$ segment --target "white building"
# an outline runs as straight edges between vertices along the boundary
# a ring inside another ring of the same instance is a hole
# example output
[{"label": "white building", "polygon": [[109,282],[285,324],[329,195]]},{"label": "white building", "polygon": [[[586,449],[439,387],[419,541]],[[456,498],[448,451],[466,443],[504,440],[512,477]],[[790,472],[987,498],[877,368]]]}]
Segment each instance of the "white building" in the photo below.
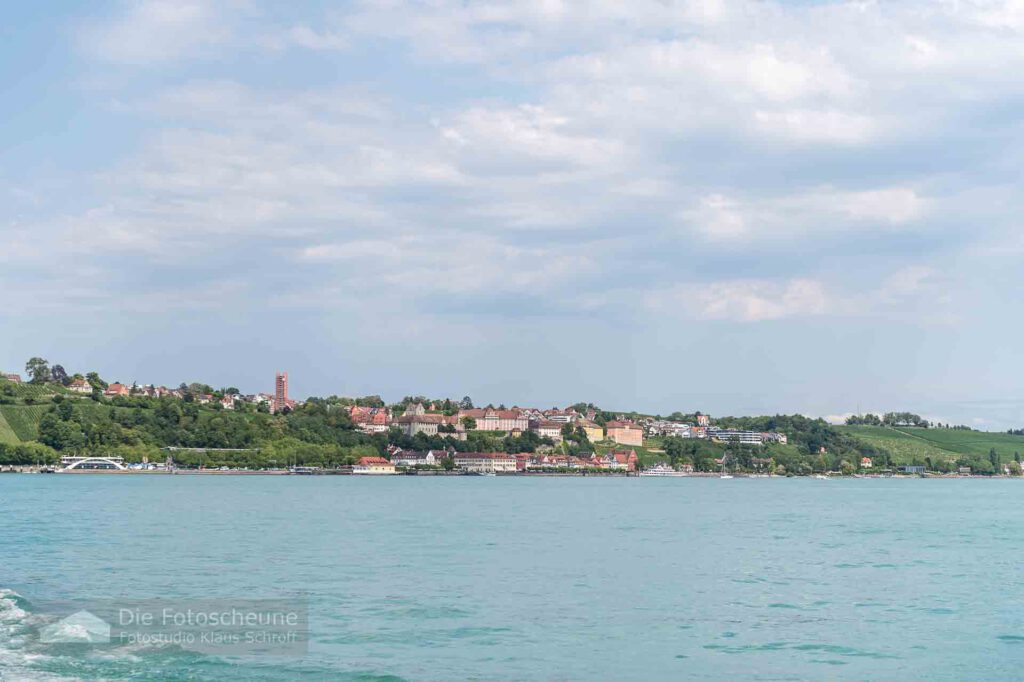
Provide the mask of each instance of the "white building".
[{"label": "white building", "polygon": [[486,473],[513,472],[517,471],[515,455],[503,453],[456,453],[454,459],[456,468],[473,473]]}]

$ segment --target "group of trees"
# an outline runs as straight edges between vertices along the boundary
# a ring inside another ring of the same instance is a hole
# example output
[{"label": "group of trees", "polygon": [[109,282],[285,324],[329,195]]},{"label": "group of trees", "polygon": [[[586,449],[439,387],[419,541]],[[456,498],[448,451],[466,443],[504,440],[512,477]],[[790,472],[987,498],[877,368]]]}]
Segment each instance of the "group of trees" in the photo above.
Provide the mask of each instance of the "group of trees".
[{"label": "group of trees", "polygon": [[924,419],[919,415],[908,412],[888,412],[880,417],[874,414],[869,413],[862,415],[851,415],[846,420],[846,425],[855,425],[888,426],[893,427],[898,426],[928,428],[932,426],[930,422]]}]

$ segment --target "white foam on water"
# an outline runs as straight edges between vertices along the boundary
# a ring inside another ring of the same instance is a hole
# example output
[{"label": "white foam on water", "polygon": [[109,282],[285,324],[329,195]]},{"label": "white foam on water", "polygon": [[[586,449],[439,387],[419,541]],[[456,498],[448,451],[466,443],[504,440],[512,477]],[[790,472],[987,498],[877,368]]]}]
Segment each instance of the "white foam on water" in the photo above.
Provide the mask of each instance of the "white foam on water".
[{"label": "white foam on water", "polygon": [[31,643],[29,632],[31,625],[39,620],[22,607],[19,602],[24,602],[23,598],[14,591],[6,588],[0,588],[0,679],[6,679],[30,682],[75,682],[81,678],[65,676],[40,670],[33,666],[50,661],[52,657],[40,653],[27,650],[26,646]]}]

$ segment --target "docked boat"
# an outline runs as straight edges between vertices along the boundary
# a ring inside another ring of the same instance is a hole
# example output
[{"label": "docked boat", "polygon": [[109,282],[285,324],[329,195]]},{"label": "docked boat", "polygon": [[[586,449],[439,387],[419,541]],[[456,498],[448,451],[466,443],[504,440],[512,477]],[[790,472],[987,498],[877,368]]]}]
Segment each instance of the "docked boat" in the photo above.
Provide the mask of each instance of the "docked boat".
[{"label": "docked boat", "polygon": [[678,471],[667,465],[663,464],[659,464],[639,472],[639,476],[664,477],[682,477],[689,476],[687,472]]}]

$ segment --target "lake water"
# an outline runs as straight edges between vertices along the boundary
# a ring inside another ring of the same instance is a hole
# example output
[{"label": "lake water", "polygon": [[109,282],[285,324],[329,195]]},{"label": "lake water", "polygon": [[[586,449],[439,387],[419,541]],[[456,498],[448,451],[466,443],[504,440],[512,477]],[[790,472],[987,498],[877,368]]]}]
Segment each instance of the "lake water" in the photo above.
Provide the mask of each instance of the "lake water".
[{"label": "lake water", "polygon": [[[0,486],[0,679],[289,680],[617,680],[738,679],[795,680],[1019,679],[1024,662],[1024,520],[1016,513],[1024,496],[1024,482],[1011,480],[494,478],[3,475]],[[96,647],[41,643],[39,605],[51,599],[152,598],[167,599],[260,597],[308,600],[310,628],[309,654],[294,658],[227,658],[166,647]]]}]

